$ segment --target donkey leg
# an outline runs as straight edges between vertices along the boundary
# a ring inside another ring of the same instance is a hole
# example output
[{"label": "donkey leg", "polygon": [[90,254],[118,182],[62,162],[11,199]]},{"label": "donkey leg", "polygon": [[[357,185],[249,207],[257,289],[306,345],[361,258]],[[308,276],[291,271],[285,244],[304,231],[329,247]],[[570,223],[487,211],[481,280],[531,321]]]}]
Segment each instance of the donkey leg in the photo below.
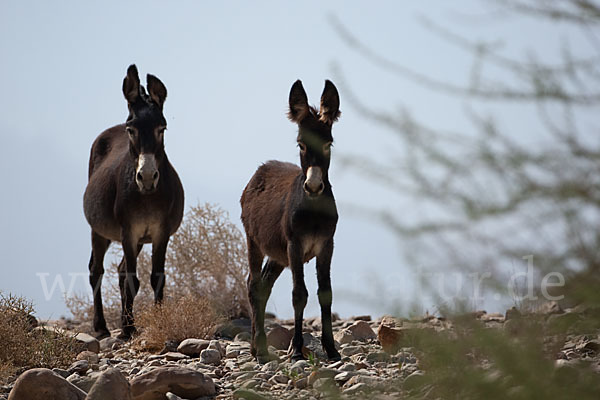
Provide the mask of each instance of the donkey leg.
[{"label": "donkey leg", "polygon": [[247,282],[248,296],[252,312],[251,329],[251,354],[256,357],[258,353],[262,354],[266,353],[266,340],[264,348],[261,348],[257,340],[257,331],[259,332],[264,331],[264,317],[262,320],[262,324],[258,326],[260,320],[259,316],[260,302],[261,278],[261,269],[264,256],[256,244],[249,238],[247,240],[248,251],[249,273]]},{"label": "donkey leg", "polygon": [[95,336],[100,339],[111,335],[107,327],[103,311],[101,287],[104,270],[103,263],[105,254],[110,244],[110,240],[104,238],[93,231],[92,232],[91,238],[92,244],[92,250],[89,265],[89,281],[93,291],[93,302],[94,310],[93,327],[95,334]]},{"label": "donkey leg", "polygon": [[329,360],[338,360],[342,359],[339,353],[335,348],[332,330],[331,311],[332,297],[332,293],[330,275],[330,267],[333,250],[333,240],[330,240],[323,249],[320,255],[317,256],[317,261],[318,297],[321,309],[322,335],[322,345],[327,354]]},{"label": "donkey leg", "polygon": [[124,256],[119,266],[119,285],[121,293],[122,306],[121,321],[121,332],[117,337],[124,340],[129,340],[135,332],[133,313],[133,301],[139,289],[139,280],[136,275],[136,260],[137,256],[142,249],[142,245],[134,245],[128,240],[124,239],[122,243],[123,247]]},{"label": "donkey leg", "polygon": [[166,252],[168,244],[169,238],[167,235],[167,238],[154,241],[152,245],[152,268],[150,280],[151,280],[151,285],[154,292],[154,296],[155,304],[159,304],[162,302],[165,283],[165,274],[164,272]]},{"label": "donkey leg", "polygon": [[266,333],[264,329],[264,321],[266,305],[274,283],[280,275],[284,268],[285,267],[270,259],[268,259],[262,270],[260,282],[257,291],[258,295],[256,311],[256,329],[255,333],[257,352],[257,358],[260,363],[271,361],[268,351],[266,337]]},{"label": "donkey leg", "polygon": [[302,352],[303,344],[303,338],[302,334],[303,322],[303,312],[307,303],[308,295],[304,280],[304,272],[302,256],[302,247],[300,243],[291,242],[288,245],[288,256],[292,273],[293,281],[292,301],[294,310],[294,335],[292,341],[293,352],[292,356],[292,360],[298,360],[305,359]]}]

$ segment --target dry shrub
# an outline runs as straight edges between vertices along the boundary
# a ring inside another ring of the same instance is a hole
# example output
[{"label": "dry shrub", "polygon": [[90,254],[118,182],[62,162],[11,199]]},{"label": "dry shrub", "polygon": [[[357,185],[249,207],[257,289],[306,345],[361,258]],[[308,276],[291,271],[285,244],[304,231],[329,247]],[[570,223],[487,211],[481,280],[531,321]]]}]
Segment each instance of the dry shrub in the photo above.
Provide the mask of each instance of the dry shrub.
[{"label": "dry shrub", "polygon": [[218,324],[224,320],[216,311],[212,302],[205,298],[189,294],[177,299],[168,299],[159,305],[142,306],[135,314],[137,324],[141,331],[138,341],[146,350],[158,350],[162,348],[167,340],[179,342],[187,338],[197,338],[204,339],[212,337]]},{"label": "dry shrub", "polygon": [[17,372],[30,368],[42,367],[46,368],[65,367],[71,363],[79,350],[79,346],[74,338],[59,331],[34,327],[37,323],[32,316],[34,311],[31,303],[23,298],[9,294],[5,296],[0,293],[0,382],[4,381]]},{"label": "dry shrub", "polygon": [[[188,295],[209,299],[217,314],[232,318],[251,315],[246,292],[246,280],[248,271],[245,239],[240,231],[229,219],[225,211],[213,205],[205,204],[191,207],[176,234],[172,236],[167,250],[165,266],[166,281],[165,288],[165,299],[177,300]],[[105,274],[103,285],[103,300],[105,317],[110,329],[120,327],[121,300],[118,285],[118,263],[112,263]],[[140,280],[140,290],[135,300],[134,309],[148,308],[153,302],[153,292],[150,284],[151,258],[150,245],[138,257],[137,275]],[[83,321],[91,321],[93,316],[91,296],[76,294],[66,298],[66,304],[76,319]]]}]

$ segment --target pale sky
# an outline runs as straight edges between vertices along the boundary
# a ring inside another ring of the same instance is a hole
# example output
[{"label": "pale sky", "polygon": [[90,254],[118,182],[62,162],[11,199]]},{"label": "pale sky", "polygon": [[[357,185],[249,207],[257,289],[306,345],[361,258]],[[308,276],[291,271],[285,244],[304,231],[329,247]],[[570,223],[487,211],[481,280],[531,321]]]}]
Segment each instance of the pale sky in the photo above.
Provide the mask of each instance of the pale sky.
[{"label": "pale sky", "polygon": [[[207,202],[220,205],[240,228],[239,195],[258,164],[270,159],[298,162],[295,144],[296,126],[286,119],[288,93],[293,81],[301,78],[311,103],[318,103],[325,79],[332,79],[340,93],[342,117],[333,129],[335,144],[330,176],[341,214],[332,266],[333,310],[344,316],[364,314],[381,315],[387,310],[365,299],[376,298],[407,302],[420,292],[413,266],[406,264],[399,241],[382,227],[351,211],[351,205],[372,206],[393,205],[395,200],[387,191],[369,184],[354,171],[342,169],[335,156],[357,153],[376,158],[385,151],[389,133],[366,120],[345,101],[349,88],[374,109],[394,109],[401,105],[437,128],[467,129],[461,100],[440,95],[378,69],[347,46],[333,28],[330,19],[333,14],[363,42],[401,64],[442,80],[466,83],[473,56],[455,48],[423,26],[419,18],[425,16],[474,39],[504,37],[506,54],[522,58],[529,47],[550,60],[558,58],[559,38],[567,34],[551,24],[536,24],[530,20],[480,18],[482,2],[330,1],[283,2],[279,1],[177,1],[106,1],[93,4],[77,1],[5,1],[0,2],[0,41],[2,92],[0,99],[0,167],[2,182],[0,201],[0,291],[23,295],[33,300],[40,318],[55,318],[68,314],[59,285],[48,297],[44,292],[59,278],[72,290],[88,293],[87,269],[90,252],[89,228],[82,213],[82,198],[87,180],[87,164],[91,143],[102,130],[124,121],[128,111],[120,88],[128,65],[135,62],[142,76],[149,72],[161,78],[168,91],[164,112],[169,125],[165,137],[167,154],[183,180],[187,206]],[[276,283],[268,308],[283,318],[292,316],[290,271],[286,271]],[[305,315],[319,315],[313,262],[305,267],[309,301]],[[512,110],[511,123],[531,132],[532,117],[522,110]],[[407,217],[423,211],[417,207],[405,210]]]}]

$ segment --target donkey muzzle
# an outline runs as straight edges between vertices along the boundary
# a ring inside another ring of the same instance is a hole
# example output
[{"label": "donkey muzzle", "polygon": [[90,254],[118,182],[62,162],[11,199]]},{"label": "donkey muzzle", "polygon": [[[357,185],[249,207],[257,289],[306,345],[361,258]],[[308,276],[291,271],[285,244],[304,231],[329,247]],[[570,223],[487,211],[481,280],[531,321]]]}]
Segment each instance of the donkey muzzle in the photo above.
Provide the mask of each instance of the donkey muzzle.
[{"label": "donkey muzzle", "polygon": [[138,164],[135,177],[136,183],[141,192],[145,194],[154,192],[156,190],[159,178],[159,173],[156,162],[156,157],[152,154],[140,154],[138,160]]},{"label": "donkey muzzle", "polygon": [[322,170],[320,167],[310,166],[307,171],[307,177],[303,186],[306,193],[310,196],[317,196],[321,194],[324,189],[324,184],[322,178]]}]

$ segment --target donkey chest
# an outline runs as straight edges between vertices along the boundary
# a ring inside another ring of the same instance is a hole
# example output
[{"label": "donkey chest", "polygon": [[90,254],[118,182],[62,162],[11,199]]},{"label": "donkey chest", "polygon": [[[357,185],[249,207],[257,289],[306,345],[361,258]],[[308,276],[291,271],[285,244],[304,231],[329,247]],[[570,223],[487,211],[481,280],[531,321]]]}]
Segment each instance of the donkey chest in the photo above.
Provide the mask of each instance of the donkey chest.
[{"label": "donkey chest", "polygon": [[139,243],[151,243],[152,239],[164,234],[166,227],[164,223],[165,219],[159,212],[139,212],[132,214],[129,223],[131,237]]},{"label": "donkey chest", "polygon": [[307,235],[301,239],[303,254],[303,262],[307,262],[321,253],[326,244],[329,239],[328,237],[315,235]]}]

